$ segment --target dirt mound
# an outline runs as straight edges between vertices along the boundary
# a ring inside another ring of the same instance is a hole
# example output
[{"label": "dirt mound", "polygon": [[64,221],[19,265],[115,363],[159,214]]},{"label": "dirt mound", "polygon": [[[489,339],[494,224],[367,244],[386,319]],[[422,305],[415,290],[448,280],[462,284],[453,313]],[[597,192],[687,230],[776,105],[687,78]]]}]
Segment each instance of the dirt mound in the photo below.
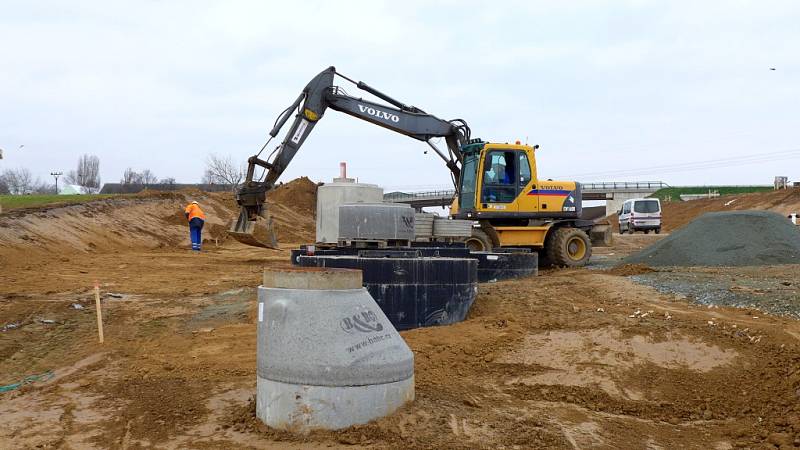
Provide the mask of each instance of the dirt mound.
[{"label": "dirt mound", "polygon": [[286,206],[296,211],[301,212],[310,213],[313,220],[316,209],[316,202],[317,184],[306,177],[300,177],[278,187],[268,193],[267,199],[270,204],[277,204]]},{"label": "dirt mound", "polygon": [[789,189],[776,191],[736,195],[728,195],[711,199],[704,199],[685,202],[662,202],[663,230],[668,231],[679,228],[701,215],[708,212],[751,210],[764,210],[773,211],[785,217],[791,213],[800,212],[800,189]]},{"label": "dirt mound", "polygon": [[305,177],[301,177],[281,185],[268,193],[267,198],[268,210],[273,219],[273,225],[279,243],[306,243],[313,242],[315,238],[315,230],[316,202],[317,184]]},{"label": "dirt mound", "polygon": [[0,216],[0,256],[10,256],[18,252],[25,254],[45,252],[51,255],[61,255],[78,252],[113,252],[123,248],[156,248],[180,245],[184,240],[188,241],[185,218],[181,212],[190,199],[197,199],[207,212],[207,225],[220,224],[228,220],[228,213],[224,217],[211,213],[216,206],[223,210],[228,210],[207,196],[188,195],[182,192],[130,196],[123,196],[75,204],[17,211]]},{"label": "dirt mound", "polygon": [[607,273],[613,275],[620,276],[624,276],[639,275],[647,273],[655,272],[655,270],[648,266],[644,264],[623,264],[604,271]]},{"label": "dirt mound", "polygon": [[[138,248],[150,249],[188,246],[189,242],[186,219],[183,213],[186,204],[194,200],[199,202],[207,217],[203,241],[221,244],[227,240],[227,228],[230,222],[240,211],[231,192],[208,193],[193,189],[173,192],[147,192],[131,195],[123,195],[76,204],[66,204],[16,210],[0,215],[0,262],[22,256],[30,258],[31,252],[62,256],[70,253],[101,252],[115,252],[121,249]],[[269,195],[269,203],[279,242],[290,243],[303,243],[313,241],[315,229],[314,213],[316,202],[316,184],[304,177],[280,186]]]},{"label": "dirt mound", "polygon": [[711,212],[704,215],[640,252],[622,260],[629,264],[645,264],[651,266],[750,266],[800,263],[800,231],[787,219],[776,213],[764,211]]}]

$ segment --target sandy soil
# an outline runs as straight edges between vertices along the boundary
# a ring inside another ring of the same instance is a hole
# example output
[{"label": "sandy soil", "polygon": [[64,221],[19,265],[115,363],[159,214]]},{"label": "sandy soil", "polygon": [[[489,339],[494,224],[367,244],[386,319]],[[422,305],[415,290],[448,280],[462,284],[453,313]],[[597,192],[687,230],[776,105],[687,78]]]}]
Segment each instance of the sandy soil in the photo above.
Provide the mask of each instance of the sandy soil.
[{"label": "sandy soil", "polygon": [[[417,399],[392,416],[347,430],[296,436],[267,429],[254,418],[255,366],[255,291],[263,266],[288,265],[288,249],[303,241],[284,241],[282,250],[251,249],[235,242],[207,243],[204,254],[190,254],[184,227],[164,221],[187,197],[158,197],[129,205],[137,213],[136,232],[120,204],[80,221],[79,212],[51,210],[0,218],[0,322],[0,384],[13,383],[28,375],[53,370],[54,378],[0,394],[0,448],[425,448],[750,448],[800,445],[800,325],[794,320],[753,310],[699,305],[685,297],[640,284],[631,279],[649,270],[635,267],[608,270],[610,263],[658,238],[651,235],[617,236],[616,246],[597,252],[598,263],[584,270],[544,270],[539,277],[480,285],[480,293],[467,321],[455,325],[402,332],[415,354]],[[91,289],[95,279],[102,284],[106,344],[97,344]],[[207,213],[221,224],[235,211],[226,199],[207,198]],[[286,222],[303,220],[300,234],[313,232],[313,220],[298,206],[283,204]],[[798,279],[797,266],[775,266],[767,272],[777,280]],[[118,239],[113,231],[136,233],[136,237]],[[735,270],[719,276],[737,277]]]}]

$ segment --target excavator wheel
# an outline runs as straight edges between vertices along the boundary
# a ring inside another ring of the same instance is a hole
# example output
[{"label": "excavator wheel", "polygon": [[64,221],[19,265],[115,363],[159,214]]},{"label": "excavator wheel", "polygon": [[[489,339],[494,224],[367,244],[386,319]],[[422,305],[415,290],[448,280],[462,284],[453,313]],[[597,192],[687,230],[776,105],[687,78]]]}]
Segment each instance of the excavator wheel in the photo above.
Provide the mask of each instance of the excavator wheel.
[{"label": "excavator wheel", "polygon": [[571,267],[580,267],[586,265],[591,255],[592,251],[591,243],[587,234],[583,231],[576,228],[564,227],[551,231],[552,235],[548,237],[545,247],[546,260],[552,265],[556,266]]},{"label": "excavator wheel", "polygon": [[472,251],[491,251],[493,248],[492,242],[488,235],[483,231],[479,229],[473,229],[471,237],[467,238],[465,242],[467,247]]}]

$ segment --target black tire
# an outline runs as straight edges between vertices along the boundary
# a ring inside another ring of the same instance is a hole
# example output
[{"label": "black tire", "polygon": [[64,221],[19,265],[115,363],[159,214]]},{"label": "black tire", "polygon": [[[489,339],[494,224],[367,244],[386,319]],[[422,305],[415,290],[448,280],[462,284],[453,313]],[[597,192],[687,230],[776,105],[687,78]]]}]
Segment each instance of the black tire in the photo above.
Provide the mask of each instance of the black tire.
[{"label": "black tire", "polygon": [[656,228],[655,230],[655,234],[660,234],[661,230],[660,226],[659,228]]},{"label": "black tire", "polygon": [[645,229],[644,232],[644,234],[649,234],[650,230],[649,229]]},{"label": "black tire", "polygon": [[545,248],[546,260],[551,264],[555,266],[572,267],[580,267],[585,266],[591,256],[592,251],[591,242],[587,234],[583,231],[576,228],[565,227],[550,231],[550,236],[546,239]]},{"label": "black tire", "polygon": [[488,235],[483,231],[479,229],[473,228],[472,234],[465,242],[466,246],[472,251],[492,251],[493,247],[492,242]]}]

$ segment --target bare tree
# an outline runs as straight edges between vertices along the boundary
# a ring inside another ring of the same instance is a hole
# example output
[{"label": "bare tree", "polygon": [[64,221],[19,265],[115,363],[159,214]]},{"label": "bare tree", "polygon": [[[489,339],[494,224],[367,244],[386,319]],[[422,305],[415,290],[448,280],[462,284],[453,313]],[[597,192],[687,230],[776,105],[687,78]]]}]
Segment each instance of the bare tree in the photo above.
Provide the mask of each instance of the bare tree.
[{"label": "bare tree", "polygon": [[123,177],[120,181],[121,184],[128,185],[139,185],[144,184],[142,174],[135,171],[129,167],[124,171]]},{"label": "bare tree", "polygon": [[10,191],[2,175],[0,175],[0,195],[6,195],[10,194]]},{"label": "bare tree", "polygon": [[160,189],[168,191],[171,191],[176,189],[176,181],[174,177],[168,177],[166,178],[162,178],[162,179],[158,181],[159,187]]},{"label": "bare tree", "polygon": [[17,195],[23,195],[32,193],[37,186],[42,183],[38,180],[34,180],[32,173],[26,168],[20,168],[18,169],[5,169],[0,176],[1,181],[7,188],[10,194]]},{"label": "bare tree", "polygon": [[[149,169],[145,169],[139,173],[130,167],[126,169],[120,182],[121,184],[130,185],[143,185],[145,186],[159,183],[157,176]],[[171,178],[173,185],[174,183],[174,178]]]},{"label": "bare tree", "polygon": [[155,184],[158,182],[158,178],[156,176],[152,171],[148,169],[145,169],[141,172],[142,184],[147,185]]},{"label": "bare tree", "polygon": [[221,157],[215,154],[210,154],[207,159],[206,166],[202,181],[205,184],[217,184],[228,185],[235,191],[242,181],[244,177],[244,171],[241,167],[234,164],[230,156],[225,157]]},{"label": "bare tree", "polygon": [[65,177],[66,181],[71,184],[75,184],[81,186],[84,193],[93,193],[99,191],[100,186],[99,165],[99,158],[94,155],[83,154],[79,159],[77,170],[73,170],[68,172]]}]

